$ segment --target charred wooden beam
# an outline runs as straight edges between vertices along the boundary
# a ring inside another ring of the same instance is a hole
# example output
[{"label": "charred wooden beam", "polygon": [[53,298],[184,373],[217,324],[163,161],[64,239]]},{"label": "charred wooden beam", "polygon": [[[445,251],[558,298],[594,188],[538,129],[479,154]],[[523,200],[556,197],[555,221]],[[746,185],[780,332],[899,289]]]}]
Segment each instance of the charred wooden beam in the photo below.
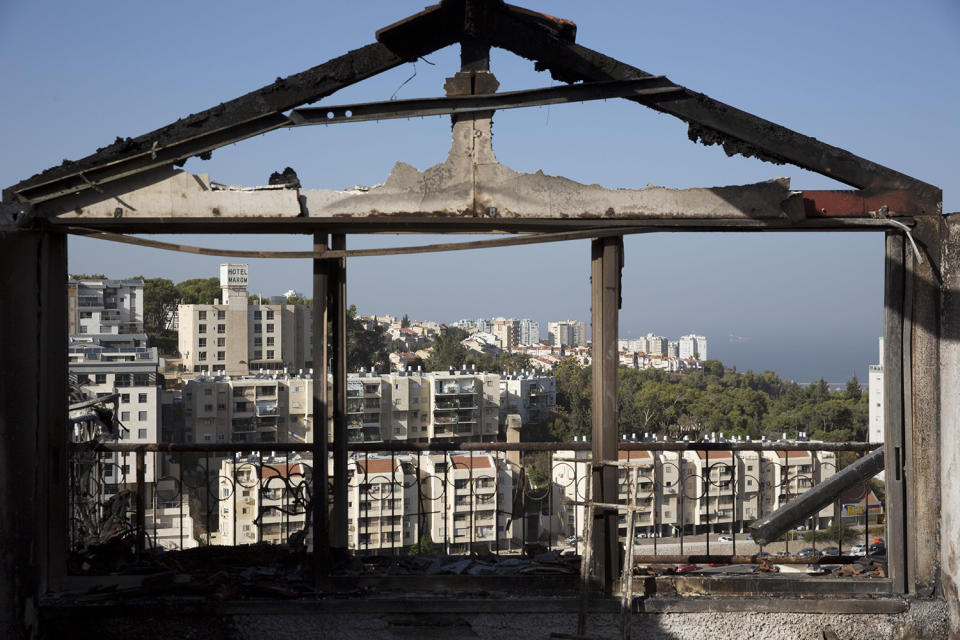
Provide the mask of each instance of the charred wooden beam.
[{"label": "charred wooden beam", "polygon": [[[98,187],[104,183],[184,161],[188,158],[290,124],[282,112],[318,100],[355,83],[400,65],[414,53],[423,55],[458,41],[460,33],[443,31],[425,40],[414,40],[401,56],[383,43],[373,43],[300,73],[278,79],[272,84],[133,139],[120,137],[112,144],[87,157],[51,168],[4,190],[3,201],[37,203],[66,194]],[[417,28],[424,29],[424,23],[417,23]]]},{"label": "charred wooden beam", "polygon": [[833,502],[847,489],[858,484],[864,483],[884,469],[884,452],[882,448],[876,450],[843,469],[828,479],[791,500],[787,504],[750,525],[752,536],[756,543],[763,545],[773,541],[793,526]]},{"label": "charred wooden beam", "polygon": [[[859,188],[911,189],[928,203],[927,215],[938,214],[942,195],[940,189],[911,177],[733,107],[691,90],[684,88],[684,98],[650,106],[659,111],[673,115],[688,123],[690,139],[708,144],[721,144],[728,155],[739,154],[776,163],[790,163]],[[522,10],[507,4],[488,21],[490,29],[486,34],[492,45],[504,48],[518,55],[535,61],[538,70],[549,70],[555,79],[570,83],[587,80],[622,80],[647,77],[652,74],[590,49],[557,37],[547,29],[541,28],[527,20]]]}]

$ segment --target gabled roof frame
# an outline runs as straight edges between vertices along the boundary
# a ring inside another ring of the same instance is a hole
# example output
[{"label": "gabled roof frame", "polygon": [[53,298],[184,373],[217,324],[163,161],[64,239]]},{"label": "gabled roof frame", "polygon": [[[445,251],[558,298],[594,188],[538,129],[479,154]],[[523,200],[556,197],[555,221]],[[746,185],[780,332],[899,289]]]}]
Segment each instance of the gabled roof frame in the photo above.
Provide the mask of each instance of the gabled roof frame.
[{"label": "gabled roof frame", "polygon": [[[133,139],[120,139],[82,159],[52,167],[3,191],[3,201],[21,224],[30,219],[31,206],[129,178],[139,184],[162,178],[173,164],[179,166],[192,156],[204,157],[220,147],[294,123],[283,113],[305,104],[315,102],[353,84],[460,41],[462,70],[487,69],[490,46],[497,46],[534,61],[538,70],[549,70],[554,78],[567,83],[625,81],[654,77],[649,73],[575,43],[576,26],[571,22],[492,0],[443,0],[438,4],[378,31],[375,42],[230,101],[192,115]],[[822,191],[804,192],[807,216],[866,217],[871,211],[913,216],[941,214],[941,189],[683,87],[669,83],[675,91],[658,95],[629,98],[688,123],[688,138],[708,145],[721,144],[728,155],[740,154],[779,164],[790,163],[855,187],[858,191]]]}]

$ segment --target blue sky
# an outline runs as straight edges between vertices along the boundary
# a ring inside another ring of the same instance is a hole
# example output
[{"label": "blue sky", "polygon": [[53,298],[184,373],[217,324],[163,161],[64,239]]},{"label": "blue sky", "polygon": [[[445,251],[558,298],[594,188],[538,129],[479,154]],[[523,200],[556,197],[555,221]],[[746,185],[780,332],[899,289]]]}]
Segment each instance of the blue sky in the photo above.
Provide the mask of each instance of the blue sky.
[{"label": "blue sky", "polygon": [[[522,5],[573,20],[578,26],[578,42],[728,103],[944,188],[944,211],[960,210],[956,149],[960,147],[960,87],[955,66],[960,57],[960,4],[950,0],[903,2],[554,2],[531,0]],[[425,1],[224,3],[36,2],[6,0],[0,4],[0,64],[6,92],[0,104],[0,185],[7,186],[65,159],[84,156],[118,136],[135,136],[371,42],[375,30],[421,9]],[[672,336],[694,331],[708,336],[711,355],[741,369],[772,369],[795,379],[866,377],[866,365],[876,361],[876,340],[882,329],[882,238],[877,234],[657,234],[628,238],[620,334],[626,337],[651,331]],[[838,188],[842,185],[800,169],[741,158],[688,142],[682,122],[629,103],[613,101],[499,112],[494,119],[494,148],[501,162],[517,170],[543,172],[610,187],[723,185],[790,176],[794,188]],[[443,320],[492,315],[548,319],[589,317],[588,242],[397,258],[360,258],[349,261],[349,298],[363,313],[400,314]],[[449,119],[430,118],[279,131],[216,151],[210,161],[191,160],[186,168],[226,183],[262,184],[274,170],[294,166],[306,187],[335,188],[381,182],[398,159],[423,169],[444,159],[449,145]],[[183,278],[216,275],[218,260],[74,239],[70,243],[70,271]],[[440,95],[443,80],[458,68],[458,51],[450,47],[415,65],[406,65],[325,99],[327,104]],[[310,287],[307,261],[251,261],[251,288],[267,294]],[[494,51],[492,65],[504,91],[550,85],[551,78],[508,52]],[[174,237],[180,241],[208,246],[307,249],[306,237]],[[350,248],[429,242],[425,236],[349,237]]]}]

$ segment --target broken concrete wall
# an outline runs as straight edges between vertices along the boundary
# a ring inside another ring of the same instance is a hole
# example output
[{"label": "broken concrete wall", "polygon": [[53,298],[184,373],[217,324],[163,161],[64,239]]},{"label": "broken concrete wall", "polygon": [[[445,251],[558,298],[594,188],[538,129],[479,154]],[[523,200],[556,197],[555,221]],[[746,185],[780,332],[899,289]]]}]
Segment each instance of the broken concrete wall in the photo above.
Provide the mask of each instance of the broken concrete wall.
[{"label": "broken concrete wall", "polygon": [[[277,613],[266,607],[262,612],[240,615],[145,615],[131,611],[123,615],[81,622],[63,619],[51,622],[44,631],[43,637],[51,638],[95,629],[100,640],[134,640],[159,637],[182,638],[190,637],[254,639],[269,637],[275,640],[342,639],[430,638],[461,639],[546,638],[553,632],[573,634],[578,630],[576,612],[520,613],[468,612],[463,601],[451,602],[445,612],[441,601],[433,612],[389,612],[375,602],[366,601],[366,612],[340,613]],[[835,637],[845,640],[895,640],[944,638],[947,630],[943,601],[913,602],[906,612],[897,614],[840,614],[729,612],[641,614],[631,618],[631,637],[649,640],[714,640],[718,638],[735,638],[739,640],[806,640]],[[586,627],[587,637],[620,638],[621,618],[617,613],[590,615]],[[410,606],[419,610],[424,601],[416,600]],[[824,630],[832,630],[836,636],[823,635]]]},{"label": "broken concrete wall", "polygon": [[960,214],[955,213],[946,216],[942,256],[942,288],[940,358],[940,399],[941,405],[940,428],[940,496],[941,508],[940,537],[940,571],[943,594],[949,607],[951,639],[960,638],[960,444]]}]

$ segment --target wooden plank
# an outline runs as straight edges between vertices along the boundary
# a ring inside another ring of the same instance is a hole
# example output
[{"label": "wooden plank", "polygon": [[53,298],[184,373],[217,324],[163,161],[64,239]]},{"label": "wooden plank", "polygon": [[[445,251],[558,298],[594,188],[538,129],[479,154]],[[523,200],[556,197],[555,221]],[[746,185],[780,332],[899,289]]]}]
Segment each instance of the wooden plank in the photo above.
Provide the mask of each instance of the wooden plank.
[{"label": "wooden plank", "polygon": [[884,385],[885,457],[887,461],[885,475],[887,519],[886,541],[888,549],[894,555],[888,555],[888,570],[895,593],[905,593],[907,588],[905,559],[910,551],[906,548],[905,493],[905,480],[903,473],[904,439],[903,418],[903,339],[904,319],[903,314],[905,275],[904,236],[899,232],[888,232],[886,236],[884,298]]},{"label": "wooden plank", "polygon": [[[602,463],[617,461],[617,454],[618,336],[618,317],[620,305],[620,275],[623,262],[622,238],[597,238],[592,244],[591,281],[592,369],[593,407],[592,411],[594,482],[593,501],[603,503],[616,503],[618,494],[616,467]],[[596,509],[594,543],[595,574],[607,590],[611,589],[619,572],[618,513],[614,510]]]}]

